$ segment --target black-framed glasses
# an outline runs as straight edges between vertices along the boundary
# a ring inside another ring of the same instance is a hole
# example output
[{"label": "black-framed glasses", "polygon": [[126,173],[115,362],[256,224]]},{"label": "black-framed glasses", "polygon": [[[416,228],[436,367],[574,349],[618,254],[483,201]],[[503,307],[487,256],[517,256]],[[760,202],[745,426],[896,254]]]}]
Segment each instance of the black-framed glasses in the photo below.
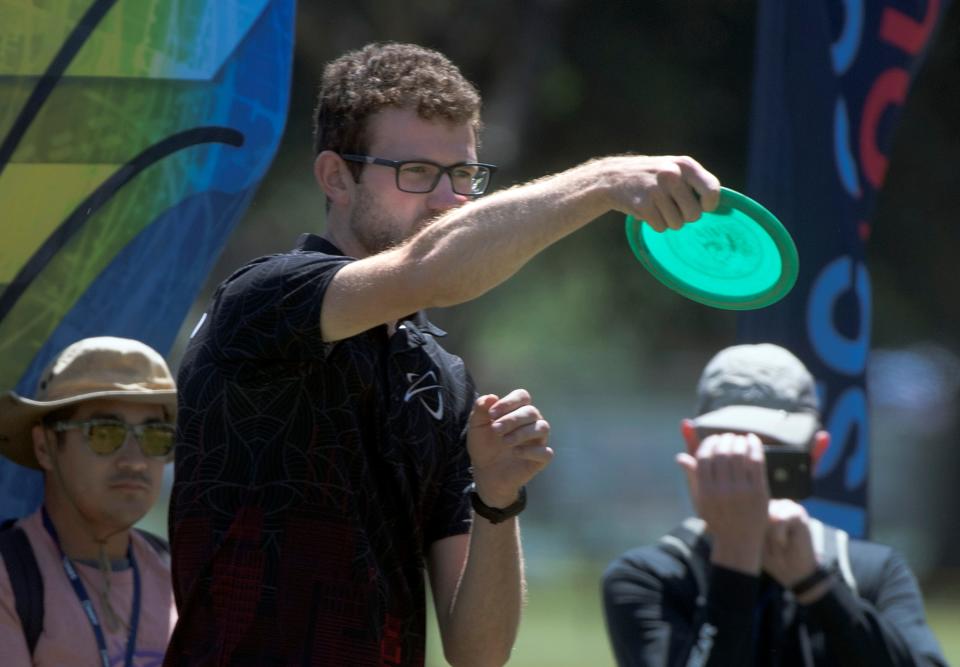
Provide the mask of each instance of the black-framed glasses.
[{"label": "black-framed glasses", "polygon": [[105,456],[113,454],[122,447],[129,433],[133,433],[144,455],[150,457],[168,457],[172,452],[175,440],[175,426],[167,422],[156,422],[134,425],[119,420],[102,418],[78,421],[59,421],[52,424],[51,428],[57,432],[78,429],[82,431],[86,443],[96,455]]},{"label": "black-framed glasses", "polygon": [[430,161],[420,160],[397,161],[373,156],[352,154],[340,154],[341,158],[348,161],[392,167],[396,174],[396,185],[399,190],[410,193],[428,193],[434,191],[444,173],[450,176],[453,191],[457,194],[471,196],[481,195],[486,191],[497,167],[491,164],[466,162],[445,166]]}]

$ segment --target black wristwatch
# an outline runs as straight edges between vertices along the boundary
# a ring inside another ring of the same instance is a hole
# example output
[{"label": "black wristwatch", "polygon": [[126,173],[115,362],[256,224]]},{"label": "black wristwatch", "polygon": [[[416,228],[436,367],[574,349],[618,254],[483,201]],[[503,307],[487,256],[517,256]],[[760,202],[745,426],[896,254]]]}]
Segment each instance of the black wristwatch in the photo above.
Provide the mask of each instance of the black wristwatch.
[{"label": "black wristwatch", "polygon": [[818,564],[815,569],[811,574],[792,585],[790,589],[795,596],[800,596],[806,593],[822,582],[830,578],[836,571],[836,567],[829,567]]},{"label": "black wristwatch", "polygon": [[475,483],[471,483],[464,491],[470,495],[471,504],[475,512],[486,519],[493,524],[498,524],[521,513],[526,508],[527,497],[525,487],[521,487],[516,501],[504,508],[496,508],[486,505],[481,499],[476,491],[476,487]]}]

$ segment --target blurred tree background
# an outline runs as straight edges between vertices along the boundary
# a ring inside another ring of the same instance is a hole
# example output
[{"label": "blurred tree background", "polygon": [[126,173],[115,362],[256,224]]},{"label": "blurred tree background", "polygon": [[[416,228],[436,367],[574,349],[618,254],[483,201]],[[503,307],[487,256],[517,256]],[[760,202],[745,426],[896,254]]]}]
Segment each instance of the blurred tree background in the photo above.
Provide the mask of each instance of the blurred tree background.
[{"label": "blurred tree background", "polygon": [[[485,97],[482,159],[501,165],[494,186],[504,187],[569,167],[594,156],[625,152],[692,155],[734,189],[745,188],[756,3],[744,0],[666,1],[489,0],[484,2],[337,0],[302,0],[299,4],[290,117],[279,152],[249,211],[236,229],[183,328],[171,360],[175,364],[214,287],[234,269],[254,257],[290,248],[299,232],[324,230],[324,201],[312,179],[311,118],[317,84],[326,61],[370,41],[411,41],[446,52]],[[604,636],[597,584],[604,565],[626,548],[656,538],[689,512],[685,489],[672,457],[681,445],[676,425],[691,409],[699,369],[716,349],[734,342],[735,315],[686,301],[660,285],[635,261],[625,241],[622,215],[609,214],[540,255],[511,280],[472,303],[430,314],[451,335],[444,344],[467,360],[481,391],[504,392],[518,385],[529,389],[554,426],[555,463],[533,482],[524,528],[532,596],[513,664],[556,665],[612,664]],[[955,201],[960,175],[953,161],[960,152],[960,3],[954,2],[903,111],[868,250],[874,290],[873,357],[869,374],[872,408],[871,535],[905,552],[927,591],[930,614],[953,659],[960,660],[960,645],[943,630],[960,626],[960,532],[956,531],[960,492],[953,480],[960,468],[956,437],[960,356],[960,305],[953,276],[960,239]],[[441,664],[436,644],[431,644],[431,664]]]}]

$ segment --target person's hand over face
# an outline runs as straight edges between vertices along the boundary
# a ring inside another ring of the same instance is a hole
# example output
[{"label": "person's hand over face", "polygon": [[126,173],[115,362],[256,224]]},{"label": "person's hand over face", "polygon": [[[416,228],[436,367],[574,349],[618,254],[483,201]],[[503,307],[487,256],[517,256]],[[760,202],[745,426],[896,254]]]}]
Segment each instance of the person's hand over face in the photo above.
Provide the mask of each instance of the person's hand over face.
[{"label": "person's hand over face", "polygon": [[678,229],[686,223],[697,220],[704,211],[713,211],[719,203],[720,187],[719,180],[692,158],[685,156],[621,156],[606,159],[612,172],[606,176],[613,208],[645,221],[655,230]]},{"label": "person's hand over face", "polygon": [[812,573],[817,565],[817,558],[814,550],[808,514],[803,506],[791,500],[778,498],[770,503],[763,553],[762,568],[783,586],[789,588]]},{"label": "person's hand over face", "polygon": [[707,527],[713,538],[712,563],[751,574],[759,574],[764,536],[766,530],[769,495],[762,444],[756,436],[727,433],[710,436],[701,443],[694,457],[687,453],[677,455],[677,462],[685,471],[698,514],[707,523]]},{"label": "person's hand over face", "polygon": [[477,399],[470,417],[467,446],[473,468],[477,492],[483,502],[492,507],[505,507],[516,501],[520,489],[552,460],[554,452],[548,445],[550,426],[535,406],[527,390],[517,389],[502,398],[492,395],[484,395]]}]

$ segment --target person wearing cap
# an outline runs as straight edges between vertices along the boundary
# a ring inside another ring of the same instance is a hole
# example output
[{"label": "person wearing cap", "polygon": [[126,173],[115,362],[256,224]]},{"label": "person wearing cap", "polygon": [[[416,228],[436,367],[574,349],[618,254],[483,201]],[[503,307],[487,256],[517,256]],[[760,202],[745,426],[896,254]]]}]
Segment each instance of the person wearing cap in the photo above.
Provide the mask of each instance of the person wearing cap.
[{"label": "person wearing cap", "polygon": [[177,388],[162,355],[139,341],[108,336],[82,339],[63,350],[43,372],[33,400],[10,392],[0,399],[0,453],[15,463],[44,472],[44,494],[41,508],[0,532],[0,666],[15,667],[30,665],[159,665],[177,617],[171,588],[169,554],[163,539],[132,528],[157,501],[165,464],[172,459]]},{"label": "person wearing cap", "polygon": [[[613,562],[603,575],[603,602],[609,638],[619,665],[768,666],[821,666],[946,665],[945,659],[925,618],[922,598],[915,578],[902,556],[888,546],[856,539],[809,516],[797,500],[808,492],[812,464],[829,447],[830,435],[821,429],[814,380],[804,365],[789,351],[771,344],[738,345],[721,351],[707,365],[699,381],[697,418],[682,420],[681,431],[687,449],[676,457],[686,476],[696,514],[655,544],[632,549]],[[786,453],[793,457],[794,465],[774,466]]]},{"label": "person wearing cap", "polygon": [[445,657],[453,664],[502,664],[509,658],[520,620],[524,575],[517,515],[526,503],[525,485],[552,460],[548,423],[526,390],[478,394],[463,361],[442,347],[444,332],[427,320],[424,309],[468,302],[506,280],[539,252],[612,209],[632,213],[660,229],[679,227],[718,205],[719,181],[691,157],[618,156],[601,158],[551,176],[484,197],[496,167],[478,160],[481,98],[449,58],[415,44],[367,44],[334,60],[325,67],[316,114],[314,177],[326,197],[325,235],[303,234],[295,250],[251,261],[218,287],[186,350],[178,377],[180,412],[170,523],[174,584],[180,618],[166,658],[169,666],[239,662],[262,664],[423,665],[426,646],[426,576],[430,580]]}]

